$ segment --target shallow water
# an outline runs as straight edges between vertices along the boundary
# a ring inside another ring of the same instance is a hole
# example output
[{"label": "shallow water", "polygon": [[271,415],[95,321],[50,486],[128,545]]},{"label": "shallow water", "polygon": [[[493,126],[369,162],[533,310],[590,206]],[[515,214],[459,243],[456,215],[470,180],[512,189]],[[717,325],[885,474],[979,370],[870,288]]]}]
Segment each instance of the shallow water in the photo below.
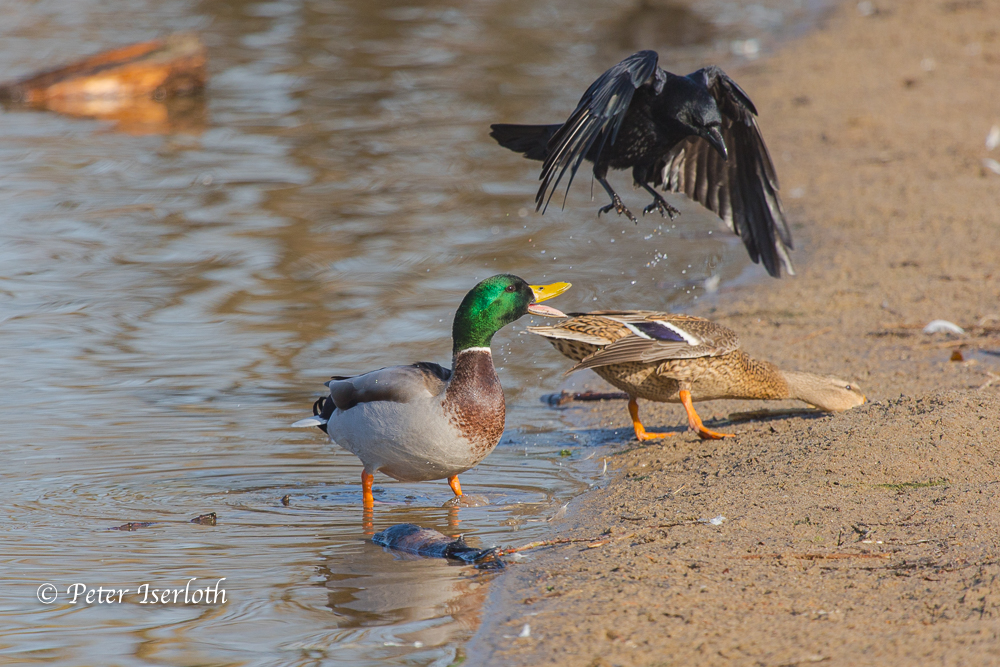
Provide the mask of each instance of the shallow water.
[{"label": "shallow water", "polygon": [[[575,288],[552,303],[563,310],[622,307],[680,308],[705,294],[704,285],[764,274],[714,218],[689,205],[675,222],[648,216],[637,224],[595,215],[604,198],[580,172],[563,211],[554,205],[543,218],[531,209],[538,166],[496,146],[488,136],[489,122],[557,122],[599,72],[637,48],[657,48],[669,69],[685,73],[707,62],[731,63],[817,22],[826,3],[788,2],[746,6],[719,1],[649,10],[624,2],[375,3],[355,1],[235,2],[53,0],[2,5],[0,70],[12,78],[100,50],[177,30],[198,29],[208,45],[212,78],[205,98],[169,105],[164,120],[99,120],[9,109],[0,114],[0,327],[4,480],[0,662],[70,664],[449,664],[476,624],[487,580],[468,568],[401,558],[364,542],[357,459],[327,444],[319,431],[287,428],[305,413],[329,376],[422,359],[447,362],[453,309],[476,280],[507,270],[534,282],[572,281]],[[566,363],[543,342],[522,334],[527,318],[497,335],[494,347],[508,397],[508,430],[498,450],[461,480],[466,492],[488,497],[490,506],[453,510],[440,507],[451,495],[446,483],[402,484],[377,477],[375,529],[406,521],[469,537],[474,544],[521,543],[541,538],[560,507],[598,477],[602,432],[576,431],[537,399],[558,386]],[[224,577],[225,604],[141,604],[138,586],[178,588],[195,576],[200,587]],[[121,604],[69,604],[65,589],[75,582],[130,590]],[[634,210],[649,203],[618,173],[611,178]],[[42,582],[54,583],[60,598],[49,606],[35,600]],[[157,523],[131,532],[107,530],[129,521]],[[206,512],[217,512],[216,526],[188,523]]]}]

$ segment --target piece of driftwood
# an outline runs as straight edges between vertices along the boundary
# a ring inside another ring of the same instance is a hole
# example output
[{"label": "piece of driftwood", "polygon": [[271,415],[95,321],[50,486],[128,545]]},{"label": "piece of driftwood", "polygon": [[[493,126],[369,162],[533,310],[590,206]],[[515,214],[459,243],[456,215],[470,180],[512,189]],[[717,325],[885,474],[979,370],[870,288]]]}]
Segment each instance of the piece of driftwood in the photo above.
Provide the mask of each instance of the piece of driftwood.
[{"label": "piece of driftwood", "polygon": [[144,528],[150,527],[156,525],[156,522],[128,522],[128,523],[110,528],[107,530],[123,531],[130,532]]},{"label": "piece of driftwood", "polygon": [[163,38],[130,45],[97,54],[64,66],[49,70],[0,85],[0,101],[57,110],[55,107],[73,100],[128,100],[139,98],[162,100],[168,97],[193,94],[203,89],[206,81],[206,51],[198,36],[190,33],[179,33]]},{"label": "piece of driftwood", "polygon": [[[123,531],[130,532],[145,528],[151,527],[159,524],[162,522],[129,522],[124,524],[110,528],[107,530]],[[214,526],[217,525],[217,515],[214,511],[198,516],[190,520],[189,523]]]},{"label": "piece of driftwood", "polygon": [[206,84],[206,50],[197,36],[189,33],[180,33],[163,38],[123,47],[88,57],[68,65],[29,76],[0,85],[0,102],[15,109],[47,110],[71,116],[113,121],[117,130],[135,134],[200,131],[204,125],[205,105],[199,93]]}]

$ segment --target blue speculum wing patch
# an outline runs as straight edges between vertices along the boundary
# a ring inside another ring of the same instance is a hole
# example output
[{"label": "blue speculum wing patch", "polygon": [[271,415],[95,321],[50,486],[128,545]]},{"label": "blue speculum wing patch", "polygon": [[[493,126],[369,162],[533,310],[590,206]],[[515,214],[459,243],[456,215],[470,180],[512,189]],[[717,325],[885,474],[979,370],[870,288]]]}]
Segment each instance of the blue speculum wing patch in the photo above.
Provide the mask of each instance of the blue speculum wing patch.
[{"label": "blue speculum wing patch", "polygon": [[637,329],[651,338],[664,341],[681,342],[687,342],[681,335],[669,327],[655,322],[639,322],[631,324]]}]

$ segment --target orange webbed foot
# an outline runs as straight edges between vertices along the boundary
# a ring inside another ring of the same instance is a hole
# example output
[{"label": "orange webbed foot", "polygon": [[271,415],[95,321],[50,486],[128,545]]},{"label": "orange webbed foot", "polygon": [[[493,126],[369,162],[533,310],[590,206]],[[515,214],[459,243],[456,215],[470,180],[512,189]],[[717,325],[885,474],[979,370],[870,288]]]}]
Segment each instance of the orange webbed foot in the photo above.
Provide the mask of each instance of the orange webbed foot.
[{"label": "orange webbed foot", "polygon": [[636,438],[640,441],[646,441],[667,438],[676,434],[672,432],[661,433],[663,432],[651,433],[646,431],[639,418],[638,413],[638,406],[637,401],[634,397],[630,397],[628,407],[633,423]]},{"label": "orange webbed foot", "polygon": [[696,432],[699,437],[704,440],[715,439],[721,439],[725,437],[734,437],[735,434],[720,433],[707,428],[703,424],[702,420],[697,414],[694,408],[690,392],[686,390],[680,390],[679,395],[680,399],[684,407],[688,417],[690,429]]},{"label": "orange webbed foot", "polygon": [[640,428],[635,431],[636,438],[640,441],[646,441],[667,438],[675,435],[675,432],[658,432],[654,433],[646,432],[644,428]]},{"label": "orange webbed foot", "polygon": [[700,428],[696,429],[698,435],[702,440],[717,439],[721,439],[725,437],[735,437],[735,434],[730,434],[713,431],[701,425]]}]

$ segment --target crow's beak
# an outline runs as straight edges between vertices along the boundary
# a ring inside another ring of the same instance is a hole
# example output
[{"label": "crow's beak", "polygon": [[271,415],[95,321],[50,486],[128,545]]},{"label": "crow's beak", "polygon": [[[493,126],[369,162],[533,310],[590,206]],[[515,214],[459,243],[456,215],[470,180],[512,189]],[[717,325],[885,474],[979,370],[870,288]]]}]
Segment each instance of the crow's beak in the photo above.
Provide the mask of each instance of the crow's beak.
[{"label": "crow's beak", "polygon": [[724,160],[728,160],[728,153],[726,145],[720,132],[718,126],[713,126],[705,128],[705,133],[702,135],[721,156]]},{"label": "crow's beak", "polygon": [[551,307],[538,305],[538,303],[552,298],[566,291],[571,287],[570,283],[562,282],[546,285],[529,285],[534,295],[534,302],[528,306],[528,312],[532,314],[553,317],[566,317],[564,313]]}]

